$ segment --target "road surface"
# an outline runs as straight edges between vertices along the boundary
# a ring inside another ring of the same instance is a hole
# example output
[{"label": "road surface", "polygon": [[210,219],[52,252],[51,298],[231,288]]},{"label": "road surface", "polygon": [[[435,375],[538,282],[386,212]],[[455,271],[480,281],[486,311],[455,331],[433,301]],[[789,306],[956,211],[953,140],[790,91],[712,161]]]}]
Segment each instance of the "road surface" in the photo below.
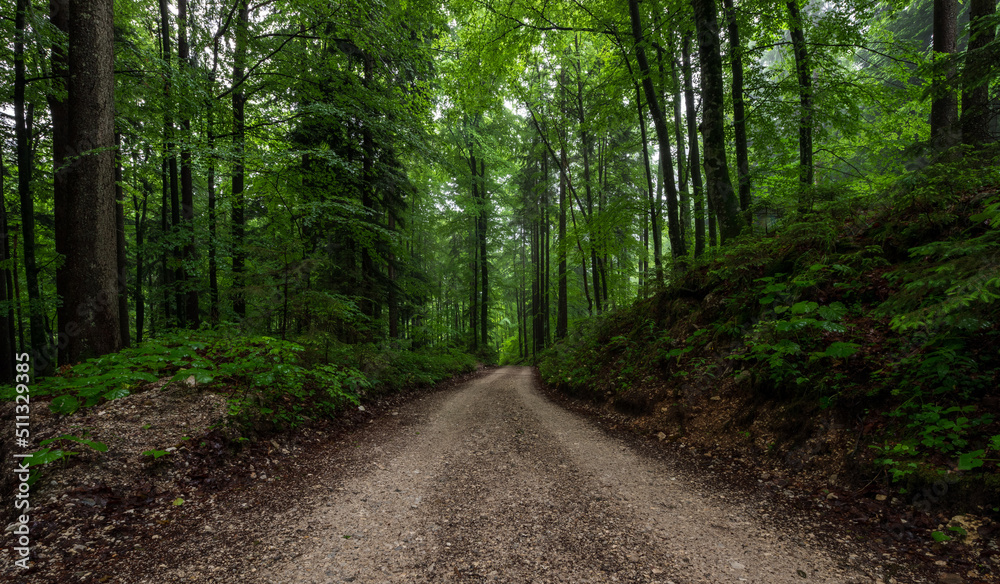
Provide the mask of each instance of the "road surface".
[{"label": "road surface", "polygon": [[400,423],[390,444],[373,447],[353,474],[295,521],[306,539],[298,543],[296,558],[284,559],[257,574],[265,582],[295,583],[362,582],[433,582],[586,583],[626,582],[693,583],[867,583],[873,580],[796,529],[795,520],[777,529],[755,518],[761,502],[735,501],[713,488],[710,480],[689,477],[667,461],[640,455],[580,417],[550,402],[539,392],[532,368],[505,366],[440,397],[417,404],[413,412],[399,412]]}]

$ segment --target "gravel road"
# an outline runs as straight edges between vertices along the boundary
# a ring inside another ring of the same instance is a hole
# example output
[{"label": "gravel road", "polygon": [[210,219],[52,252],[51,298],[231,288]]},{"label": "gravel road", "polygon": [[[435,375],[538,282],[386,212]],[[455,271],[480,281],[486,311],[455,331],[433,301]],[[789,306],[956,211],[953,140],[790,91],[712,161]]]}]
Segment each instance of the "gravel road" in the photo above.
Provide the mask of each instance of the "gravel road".
[{"label": "gravel road", "polygon": [[370,447],[356,472],[295,521],[309,538],[297,546],[299,554],[270,567],[261,581],[288,583],[366,582],[476,582],[549,583],[626,582],[695,583],[873,582],[803,533],[796,533],[792,520],[778,532],[755,518],[756,502],[732,500],[712,489],[710,481],[688,477],[668,462],[637,454],[584,419],[549,402],[538,390],[532,368],[505,366],[436,399],[425,400],[412,411],[400,412],[398,431],[388,443]]}]

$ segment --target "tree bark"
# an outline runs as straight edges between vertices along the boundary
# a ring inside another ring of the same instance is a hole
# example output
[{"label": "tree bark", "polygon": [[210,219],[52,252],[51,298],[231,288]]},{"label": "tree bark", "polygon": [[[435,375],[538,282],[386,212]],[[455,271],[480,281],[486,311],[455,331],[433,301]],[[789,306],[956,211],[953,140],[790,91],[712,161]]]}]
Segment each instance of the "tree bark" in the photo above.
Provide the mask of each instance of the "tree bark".
[{"label": "tree bark", "polygon": [[800,190],[799,209],[801,213],[807,211],[811,205],[811,195],[810,190],[814,181],[814,174],[812,136],[813,115],[812,92],[812,71],[804,33],[804,27],[797,0],[791,0],[786,4],[789,15],[789,31],[792,42],[797,75],[800,100],[799,123],[799,174]]},{"label": "tree bark", "polygon": [[592,140],[586,124],[583,96],[582,66],[580,62],[580,55],[577,35],[576,44],[577,91],[576,95],[578,124],[581,144],[581,150],[584,166],[584,182],[587,207],[585,211],[589,236],[589,246],[591,254],[595,307],[599,315],[602,311],[599,267],[597,257],[597,251],[599,235],[594,224],[593,199],[593,187],[591,179],[591,164]]},{"label": "tree bark", "polygon": [[235,152],[235,158],[232,179],[232,192],[233,196],[231,217],[233,245],[232,269],[233,275],[233,310],[240,319],[246,318],[246,304],[243,277],[244,279],[245,253],[244,246],[245,212],[244,176],[245,168],[245,116],[244,111],[246,98],[243,89],[246,57],[249,14],[247,0],[241,0],[236,30],[236,41],[234,61],[232,103],[233,107],[234,125],[233,139]]},{"label": "tree bark", "polygon": [[716,6],[714,0],[690,0],[695,13],[702,83],[703,109],[702,133],[704,152],[704,165],[707,195],[720,223],[723,244],[741,234],[743,223],[739,218],[740,208],[730,178],[725,144],[724,121],[726,115],[723,96],[724,87]]},{"label": "tree bark", "polygon": [[[567,177],[564,171],[568,166],[565,136],[560,141],[560,155],[559,210],[558,239],[558,288],[557,297],[556,340],[560,340],[566,337],[568,333],[568,290],[567,259],[568,251],[566,243],[567,231]],[[564,73],[560,73],[563,79],[560,85],[563,94]]]},{"label": "tree bark", "polygon": [[745,107],[742,54],[739,30],[733,0],[724,0],[724,4],[728,27],[730,46],[730,64],[732,76],[732,84],[731,91],[733,106],[733,121],[737,167],[738,185],[740,206],[748,225],[752,224],[752,218],[750,213],[751,193]]},{"label": "tree bark", "polygon": [[63,167],[66,195],[56,208],[55,230],[64,234],[57,251],[66,258],[57,272],[57,290],[63,301],[59,321],[60,361],[70,363],[120,350],[122,343],[118,317],[114,161],[114,95],[113,0],[71,0],[69,4],[69,78],[67,103],[69,115],[69,151],[75,159]]},{"label": "tree bark", "polygon": [[123,172],[121,158],[121,135],[115,132],[115,222],[116,244],[116,263],[117,271],[116,276],[119,325],[122,346],[127,347],[131,346],[130,333],[130,325],[128,305],[128,268],[124,212],[124,205]]},{"label": "tree bark", "polygon": [[[182,261],[179,269],[182,295],[184,295],[184,308],[186,324],[192,328],[197,328],[200,320],[199,309],[199,296],[196,282],[189,272],[195,261],[193,175],[192,177],[192,156],[190,144],[191,124],[189,116],[182,114],[180,123],[185,142],[181,149],[181,228],[184,234],[185,241],[183,246]],[[178,56],[179,68],[183,69],[189,65],[190,56],[188,38],[188,0],[178,0],[178,19],[179,23]]]},{"label": "tree bark", "polygon": [[993,141],[990,131],[993,116],[990,107],[989,85],[994,76],[993,70],[1000,59],[1000,52],[994,45],[996,31],[990,20],[996,12],[996,0],[971,0],[970,9],[970,36],[963,78],[962,109],[961,119],[963,143],[972,146],[981,146]]},{"label": "tree bark", "polygon": [[488,349],[488,314],[489,302],[487,240],[488,217],[487,212],[487,203],[488,199],[485,178],[485,161],[480,159],[479,179],[480,184],[479,191],[480,200],[479,211],[479,227],[478,231],[479,243],[479,256],[481,275],[481,299],[480,306],[481,314],[480,321],[482,344],[484,350]]},{"label": "tree bark", "polygon": [[26,89],[24,43],[28,0],[17,0],[15,20],[15,72],[14,95],[16,154],[18,173],[18,189],[21,211],[21,226],[24,243],[25,278],[29,300],[29,318],[31,351],[37,356],[34,362],[36,374],[46,374],[51,370],[48,359],[38,359],[47,343],[44,327],[44,309],[40,294],[36,253],[34,202],[31,188],[34,166],[31,138],[33,122],[32,108],[25,100]]},{"label": "tree bark", "polygon": [[209,234],[208,243],[209,295],[209,319],[212,324],[218,324],[220,316],[217,246],[217,197],[215,181],[216,175],[216,157],[214,153],[214,144],[215,138],[212,112],[210,108],[208,115],[208,148],[209,154],[208,158],[207,181]]},{"label": "tree bark", "polygon": [[695,257],[702,255],[705,249],[705,212],[704,205],[705,197],[699,165],[700,158],[697,117],[697,111],[695,106],[691,64],[690,59],[690,34],[685,34],[682,43],[682,69],[684,80],[684,89],[685,105],[687,112],[687,125],[689,148],[689,165],[694,205]]},{"label": "tree bark", "polygon": [[143,285],[143,281],[146,277],[145,254],[145,233],[148,202],[153,193],[153,188],[146,178],[141,178],[143,198],[141,204],[133,194],[133,208],[135,212],[136,240],[136,283],[135,294],[136,316],[135,335],[136,343],[142,343],[145,323],[145,297]]},{"label": "tree bark", "polygon": [[662,247],[659,224],[657,220],[656,203],[656,193],[654,185],[648,146],[646,127],[639,84],[635,83],[636,101],[642,146],[643,158],[647,184],[647,196],[649,207],[649,215],[653,245],[654,265],[659,283],[662,279]]},{"label": "tree bark", "polygon": [[945,150],[959,143],[961,129],[958,125],[958,101],[955,89],[956,69],[951,59],[957,48],[957,0],[933,0],[933,48],[935,64],[932,80],[932,99],[930,119],[932,148],[939,151]]},{"label": "tree bark", "polygon": [[[68,192],[66,163],[70,157],[69,114],[65,92],[68,88],[69,76],[69,59],[63,42],[54,42],[51,47],[51,64],[53,80],[52,89],[47,96],[51,119],[53,159],[53,196],[54,220],[57,225],[63,220],[67,203]],[[50,22],[55,29],[68,36],[69,32],[69,0],[52,0],[49,5],[50,9]],[[42,354],[33,354],[33,361],[37,372],[40,365],[51,366],[57,359],[61,362],[66,363],[65,345],[60,349],[57,344],[46,346]],[[67,238],[69,234],[57,229],[54,234],[56,252],[66,249],[68,245]],[[69,320],[69,310],[64,304],[56,308],[57,324]]]},{"label": "tree bark", "polygon": [[[635,51],[646,99],[653,121],[660,148],[660,160],[667,201],[668,229],[668,238],[670,242],[672,256],[676,258],[686,256],[686,251],[680,227],[678,212],[678,195],[675,184],[669,134],[665,121],[658,94],[652,83],[649,63],[646,56],[638,3],[638,0],[629,0],[629,9],[632,34],[636,44]],[[658,280],[662,280],[662,274],[657,274]],[[721,69],[719,73],[721,79]]]},{"label": "tree bark", "polygon": [[[16,351],[13,310],[14,300],[11,288],[12,279],[10,275],[12,271],[10,259],[6,204],[4,198],[0,196],[0,229],[2,233],[0,240],[0,257],[5,263],[0,280],[0,299],[7,308],[0,312],[0,383],[9,384],[15,380],[14,355]],[[5,192],[5,176],[3,162],[3,145],[0,145],[0,193]]]}]

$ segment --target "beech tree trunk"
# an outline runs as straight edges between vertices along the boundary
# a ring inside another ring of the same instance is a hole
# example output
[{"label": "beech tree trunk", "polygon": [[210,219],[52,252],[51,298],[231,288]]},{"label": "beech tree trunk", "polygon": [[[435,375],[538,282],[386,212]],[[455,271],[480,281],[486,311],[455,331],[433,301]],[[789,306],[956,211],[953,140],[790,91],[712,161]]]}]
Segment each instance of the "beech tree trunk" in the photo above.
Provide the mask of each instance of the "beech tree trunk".
[{"label": "beech tree trunk", "polygon": [[489,276],[487,249],[487,235],[488,221],[487,204],[488,200],[485,177],[485,161],[480,158],[479,169],[479,214],[478,218],[479,258],[481,274],[480,322],[482,343],[483,350],[488,349],[488,319],[489,299],[488,274]]},{"label": "beech tree trunk", "polygon": [[996,31],[990,19],[996,12],[996,0],[971,0],[970,9],[970,36],[963,78],[962,109],[961,119],[963,144],[981,146],[993,141],[990,131],[993,116],[990,107],[989,85],[994,76],[993,70],[1000,59],[1000,50],[993,46],[996,36]]},{"label": "beech tree trunk", "polygon": [[705,197],[700,168],[700,152],[698,134],[697,111],[694,100],[693,78],[690,60],[690,34],[685,34],[682,43],[682,69],[684,80],[684,89],[685,105],[687,112],[687,125],[689,148],[689,165],[694,205],[695,257],[702,255],[705,249]]},{"label": "beech tree trunk", "polygon": [[71,363],[116,351],[123,347],[119,325],[115,209],[113,0],[70,0],[69,5],[69,78],[67,99],[69,152],[75,159],[62,168],[66,196],[56,203],[55,232],[65,234],[57,243],[57,251],[66,258],[57,273],[57,291],[62,299],[59,315],[60,362]]},{"label": "beech tree trunk", "polygon": [[233,246],[232,266],[233,278],[233,310],[240,319],[246,318],[246,306],[243,277],[246,253],[244,247],[245,213],[244,177],[245,167],[245,119],[244,110],[246,99],[243,86],[247,48],[247,33],[249,14],[247,0],[241,0],[237,22],[233,78],[234,90],[232,94],[234,125],[233,137],[235,156],[232,178],[232,210],[231,215]]},{"label": "beech tree trunk", "polygon": [[654,265],[657,276],[658,282],[662,283],[662,248],[661,239],[656,209],[656,194],[653,179],[647,139],[646,127],[639,84],[637,83],[635,87],[639,122],[645,172],[646,176],[650,223],[653,242]]},{"label": "beech tree trunk", "polygon": [[[192,328],[197,328],[200,320],[199,309],[199,296],[195,280],[188,272],[189,267],[195,262],[194,222],[194,204],[191,148],[189,142],[191,131],[190,119],[184,114],[180,122],[182,132],[185,142],[181,149],[181,226],[185,239],[182,255],[183,260],[179,268],[181,291],[184,296],[184,309],[186,324]],[[178,19],[179,23],[178,56],[179,68],[183,69],[189,65],[190,53],[189,54],[187,0],[178,0]]]},{"label": "beech tree trunk", "polygon": [[[555,339],[560,340],[565,338],[568,332],[568,290],[567,259],[568,249],[566,240],[567,234],[567,178],[565,171],[560,170],[559,195],[558,246],[558,283],[556,328]],[[568,165],[565,136],[560,141],[560,169],[566,169]]]},{"label": "beech tree trunk", "polygon": [[745,107],[743,95],[744,91],[742,53],[739,30],[733,0],[724,0],[724,4],[728,27],[730,50],[730,63],[732,78],[732,86],[731,91],[733,107],[733,117],[734,137],[736,154],[739,197],[740,205],[748,225],[752,224],[752,218],[750,213],[751,193]]},{"label": "beech tree trunk", "polygon": [[933,47],[935,66],[932,81],[932,98],[930,119],[932,148],[939,151],[945,150],[959,143],[961,129],[958,125],[958,99],[954,88],[956,73],[955,65],[949,61],[957,48],[957,0],[934,0],[933,9]]},{"label": "beech tree trunk", "polygon": [[[636,58],[642,79],[642,84],[660,147],[660,160],[667,201],[668,233],[672,256],[676,258],[686,256],[686,251],[679,223],[678,202],[678,195],[675,184],[669,134],[660,103],[660,98],[652,82],[649,63],[643,45],[643,37],[638,0],[629,0],[629,9],[632,34],[636,44],[635,48]],[[721,82],[721,65],[720,63],[719,77]],[[658,279],[662,279],[662,274],[658,274]]]},{"label": "beech tree trunk", "polygon": [[124,190],[122,185],[123,173],[121,158],[121,135],[115,132],[115,222],[116,244],[116,276],[119,325],[122,346],[127,347],[131,346],[128,302],[128,269],[124,212]]},{"label": "beech tree trunk", "polygon": [[703,111],[702,133],[704,152],[704,165],[707,195],[719,221],[723,243],[738,236],[744,223],[740,220],[739,204],[730,178],[725,143],[724,123],[725,119],[724,86],[716,5],[714,0],[691,0],[695,15],[702,83]]},{"label": "beech tree trunk", "polygon": [[[3,268],[0,277],[0,299],[8,309],[0,311],[0,383],[8,384],[14,382],[14,354],[16,350],[13,311],[14,299],[11,292],[11,267]],[[11,257],[9,246],[9,239],[7,233],[7,218],[6,201],[0,196],[0,229],[2,233],[0,240],[0,259],[5,260],[5,265],[10,266],[8,261]],[[3,171],[3,146],[0,144],[0,193],[4,192],[5,173]]]},{"label": "beech tree trunk", "polygon": [[31,351],[36,355],[34,362],[36,373],[43,374],[50,372],[49,359],[39,358],[46,344],[46,336],[44,328],[44,310],[40,295],[35,248],[36,248],[34,205],[31,184],[34,168],[31,140],[33,121],[33,109],[25,100],[26,82],[25,78],[24,41],[28,0],[16,0],[14,57],[15,61],[14,105],[15,123],[16,158],[18,172],[18,189],[21,211],[21,228],[23,237],[26,285],[29,301],[29,318]]},{"label": "beech tree trunk", "polygon": [[811,195],[809,191],[814,181],[814,174],[812,138],[813,111],[812,104],[812,71],[804,34],[804,28],[797,0],[792,0],[786,3],[789,15],[789,28],[792,42],[800,95],[799,138],[799,154],[800,162],[799,171],[800,191],[799,210],[805,212],[811,205]]}]

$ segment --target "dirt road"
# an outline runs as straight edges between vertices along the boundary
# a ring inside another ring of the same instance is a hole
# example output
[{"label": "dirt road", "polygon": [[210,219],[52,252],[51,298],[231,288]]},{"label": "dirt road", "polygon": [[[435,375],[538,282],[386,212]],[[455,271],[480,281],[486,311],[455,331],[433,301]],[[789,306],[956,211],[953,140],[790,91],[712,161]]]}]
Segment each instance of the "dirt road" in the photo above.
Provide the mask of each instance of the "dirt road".
[{"label": "dirt road", "polygon": [[506,367],[494,371],[438,399],[429,399],[405,417],[391,442],[371,447],[356,474],[320,500],[307,515],[296,519],[300,532],[309,533],[293,559],[282,561],[257,574],[266,582],[490,582],[672,582],[841,583],[873,581],[832,552],[811,546],[809,534],[796,532],[794,521],[778,532],[755,519],[758,502],[731,502],[702,480],[690,479],[669,463],[636,454],[583,419],[555,405],[540,394],[531,368]]}]

